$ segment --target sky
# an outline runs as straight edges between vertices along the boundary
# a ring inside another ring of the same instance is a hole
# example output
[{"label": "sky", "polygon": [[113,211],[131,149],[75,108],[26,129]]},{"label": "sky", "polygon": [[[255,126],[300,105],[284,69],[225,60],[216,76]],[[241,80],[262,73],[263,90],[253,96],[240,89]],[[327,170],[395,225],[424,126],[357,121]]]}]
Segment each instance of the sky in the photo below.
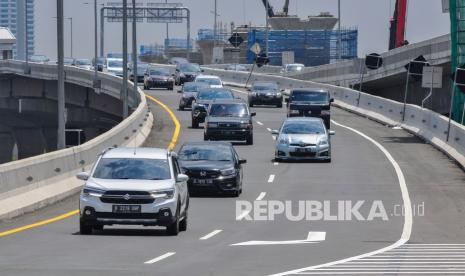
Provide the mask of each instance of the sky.
[{"label": "sky", "polygon": [[[359,31],[358,52],[359,56],[374,52],[380,53],[387,51],[389,36],[389,21],[393,13],[394,0],[341,0],[341,25],[347,27],[357,27]],[[450,27],[449,14],[442,13],[441,0],[409,0],[409,4],[406,36],[410,43],[418,42],[445,34],[450,33]],[[64,0],[65,10],[65,17],[73,17],[73,56],[79,58],[88,58],[93,56],[94,43],[93,34],[93,5],[83,4],[94,0]],[[56,59],[56,20],[52,17],[56,16],[56,0],[35,0],[35,32],[36,54],[44,54],[52,59]],[[265,25],[265,10],[261,0],[218,0],[218,20],[229,25],[232,21],[238,25],[244,24]],[[196,38],[198,28],[212,28],[214,19],[213,12],[213,6],[214,0],[168,0],[168,2],[178,2],[182,3],[191,10],[191,37]],[[337,0],[291,0],[290,14],[296,14],[301,17],[318,14],[325,11],[337,15]],[[138,44],[145,44],[162,43],[166,36],[165,24],[142,23],[138,24]],[[122,23],[105,23],[105,52],[121,52],[122,46]],[[170,24],[170,37],[181,38],[186,38],[186,24]],[[70,27],[69,20],[65,20],[65,55],[70,57]],[[285,0],[270,0],[271,5],[277,10],[281,10]],[[164,0],[139,0],[136,2],[164,2]],[[107,1],[99,0],[99,3],[122,2],[121,0],[111,0]],[[132,36],[129,30],[129,38]]]}]

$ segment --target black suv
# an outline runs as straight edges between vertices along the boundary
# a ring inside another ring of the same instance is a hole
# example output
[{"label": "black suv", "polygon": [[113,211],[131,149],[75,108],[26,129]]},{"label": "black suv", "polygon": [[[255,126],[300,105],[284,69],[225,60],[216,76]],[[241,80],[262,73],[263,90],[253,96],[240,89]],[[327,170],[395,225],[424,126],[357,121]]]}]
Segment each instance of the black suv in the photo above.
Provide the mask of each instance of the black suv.
[{"label": "black suv", "polygon": [[296,89],[292,90],[288,99],[286,99],[288,109],[287,116],[290,117],[315,117],[322,118],[324,122],[327,129],[331,128],[330,127],[330,104],[334,101],[327,90],[315,89],[308,88],[310,89]]},{"label": "black suv", "polygon": [[176,66],[175,73],[175,84],[178,85],[182,85],[186,82],[193,82],[197,76],[201,74],[203,71],[198,64],[194,63],[181,63]]},{"label": "black suv", "polygon": [[204,140],[245,140],[248,145],[253,145],[253,128],[252,117],[256,115],[256,113],[250,113],[247,103],[240,99],[236,99],[234,100],[216,100],[210,104],[208,111],[208,115],[205,121],[204,132]]},{"label": "black suv", "polygon": [[246,160],[240,159],[237,153],[231,144],[226,142],[188,142],[183,145],[180,150],[178,156],[178,160],[184,173],[189,176],[188,185],[189,194],[194,195],[203,192],[215,192],[232,195],[236,197],[242,192],[242,181],[243,175],[242,168],[242,164],[246,163]]},{"label": "black suv", "polygon": [[248,96],[249,107],[253,107],[255,105],[274,105],[280,108],[282,107],[283,97],[281,92],[276,82],[255,82],[249,91]]},{"label": "black suv", "polygon": [[190,108],[192,107],[192,103],[200,89],[203,88],[209,88],[209,85],[203,83],[193,82],[188,82],[183,85],[181,90],[178,90],[178,93],[182,93],[182,96],[179,102],[179,110],[183,110],[186,108]]},{"label": "black suv", "polygon": [[198,128],[199,124],[204,122],[207,115],[207,111],[210,103],[216,99],[234,99],[234,93],[230,89],[220,88],[201,88],[192,103],[191,114],[192,128]]}]

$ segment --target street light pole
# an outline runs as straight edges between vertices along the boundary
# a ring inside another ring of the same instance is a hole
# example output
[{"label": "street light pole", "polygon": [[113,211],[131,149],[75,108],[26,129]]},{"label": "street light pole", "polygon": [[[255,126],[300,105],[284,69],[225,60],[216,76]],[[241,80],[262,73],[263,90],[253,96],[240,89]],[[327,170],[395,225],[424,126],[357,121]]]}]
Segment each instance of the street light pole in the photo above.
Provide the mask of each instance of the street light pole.
[{"label": "street light pole", "polygon": [[342,43],[341,26],[341,2],[342,1],[338,0],[338,61],[341,61],[342,57]]},{"label": "street light pole", "polygon": [[133,9],[132,18],[132,51],[133,67],[132,71],[134,88],[133,99],[137,99],[138,87],[137,56],[138,51],[137,50],[137,33],[136,18],[137,20],[136,11],[136,0],[132,0]]},{"label": "street light pole", "polygon": [[214,44],[216,47],[217,33],[217,0],[214,0]]},{"label": "street light pole", "polygon": [[57,143],[57,149],[59,150],[65,148],[65,108],[65,97],[64,68],[64,31],[63,24],[64,26],[63,7],[63,0],[57,0],[56,4],[57,8],[57,58],[58,62],[57,73],[57,106],[58,116]]},{"label": "street light pole", "polygon": [[128,58],[127,39],[127,0],[123,0],[123,28],[122,32],[123,38],[123,47],[122,45],[123,51],[123,77],[122,90],[123,112],[123,117],[124,119],[128,117],[128,112],[129,114],[128,107],[128,69],[127,62]]},{"label": "street light pole", "polygon": [[94,87],[95,89],[97,87],[96,83],[98,78],[98,66],[97,62],[98,56],[98,31],[98,27],[97,8],[97,0],[94,0]]},{"label": "street light pole", "polygon": [[266,56],[268,56],[269,50],[269,27],[268,29],[269,21],[269,17],[268,13],[269,7],[269,3],[270,2],[266,1],[266,13],[265,34],[265,52]]},{"label": "street light pole", "polygon": [[[169,23],[166,23],[166,38],[168,42],[169,39]],[[168,1],[168,0],[166,0],[165,2],[167,5]]]}]

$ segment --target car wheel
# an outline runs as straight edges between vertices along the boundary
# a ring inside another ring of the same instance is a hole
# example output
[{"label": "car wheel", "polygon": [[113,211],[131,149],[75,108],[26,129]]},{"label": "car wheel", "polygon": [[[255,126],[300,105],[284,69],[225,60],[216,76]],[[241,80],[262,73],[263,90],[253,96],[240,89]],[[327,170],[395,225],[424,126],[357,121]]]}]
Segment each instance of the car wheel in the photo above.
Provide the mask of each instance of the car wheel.
[{"label": "car wheel", "polygon": [[199,126],[199,122],[197,120],[193,119],[192,120],[192,125],[191,123],[193,129],[194,128],[198,128]]},{"label": "car wheel", "polygon": [[277,107],[278,108],[282,108],[283,105],[282,102],[278,104]]},{"label": "car wheel", "polygon": [[255,105],[251,102],[249,102],[249,107],[253,107]]},{"label": "car wheel", "polygon": [[253,145],[253,135],[249,135],[246,140],[246,143],[249,145]]},{"label": "car wheel", "polygon": [[[171,224],[167,226],[166,231],[168,235],[173,236],[177,236],[179,233],[180,229],[179,212],[179,206],[178,209],[176,212],[176,216],[175,221]],[[181,203],[178,203],[178,207],[180,204]]]},{"label": "car wheel", "polygon": [[86,224],[82,221],[80,221],[80,234],[83,235],[91,235],[92,233],[93,228],[92,225],[88,225]]},{"label": "car wheel", "polygon": [[328,118],[327,120],[326,118],[324,122],[326,127],[329,131],[330,127],[330,119]]},{"label": "car wheel", "polygon": [[211,139],[207,136],[209,135],[204,134],[204,141],[208,141]]},{"label": "car wheel", "polygon": [[234,197],[239,197],[240,193],[240,190],[237,190],[233,192],[232,195]]},{"label": "car wheel", "polygon": [[184,217],[179,224],[179,230],[181,231],[185,231],[187,230],[188,220],[188,210],[186,209]]},{"label": "car wheel", "polygon": [[184,111],[184,106],[181,106],[180,104],[179,109],[179,110]]},{"label": "car wheel", "polygon": [[93,230],[102,231],[104,228],[104,226],[102,225],[94,225],[93,228]]}]

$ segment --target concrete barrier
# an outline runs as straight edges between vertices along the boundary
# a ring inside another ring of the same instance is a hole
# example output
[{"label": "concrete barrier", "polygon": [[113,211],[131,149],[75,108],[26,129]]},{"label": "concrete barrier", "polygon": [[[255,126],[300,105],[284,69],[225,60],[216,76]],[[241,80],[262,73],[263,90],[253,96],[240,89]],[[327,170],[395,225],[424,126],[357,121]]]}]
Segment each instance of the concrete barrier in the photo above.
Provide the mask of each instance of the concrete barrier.
[{"label": "concrete barrier", "polygon": [[[250,85],[255,81],[274,81],[278,83],[282,89],[288,90],[296,88],[309,87],[327,89],[335,100],[335,105],[358,114],[388,125],[401,127],[430,143],[458,162],[462,168],[465,168],[465,126],[452,121],[449,138],[447,142],[447,134],[448,118],[432,111],[415,105],[406,105],[405,120],[402,122],[403,114],[403,103],[364,93],[347,88],[333,85],[293,79],[285,77],[254,73],[251,78]],[[224,82],[234,86],[244,87],[248,76],[248,72],[235,72],[216,69],[206,68],[204,73],[220,76]]]},{"label": "concrete barrier", "polygon": [[[11,218],[47,205],[62,199],[78,191],[84,183],[74,178],[77,172],[88,169],[93,165],[98,154],[109,147],[126,146],[140,146],[148,136],[153,124],[153,117],[148,108],[144,93],[139,88],[139,93],[131,97],[130,105],[134,110],[131,115],[113,128],[105,133],[81,145],[29,158],[0,165],[0,219]],[[76,68],[66,67],[66,80],[83,86],[92,87],[93,72]],[[102,83],[101,93],[105,93],[119,99],[121,86],[121,78],[101,73]],[[31,64],[31,77],[56,79],[56,65]],[[24,64],[16,61],[0,62],[0,72],[24,75]]]}]

